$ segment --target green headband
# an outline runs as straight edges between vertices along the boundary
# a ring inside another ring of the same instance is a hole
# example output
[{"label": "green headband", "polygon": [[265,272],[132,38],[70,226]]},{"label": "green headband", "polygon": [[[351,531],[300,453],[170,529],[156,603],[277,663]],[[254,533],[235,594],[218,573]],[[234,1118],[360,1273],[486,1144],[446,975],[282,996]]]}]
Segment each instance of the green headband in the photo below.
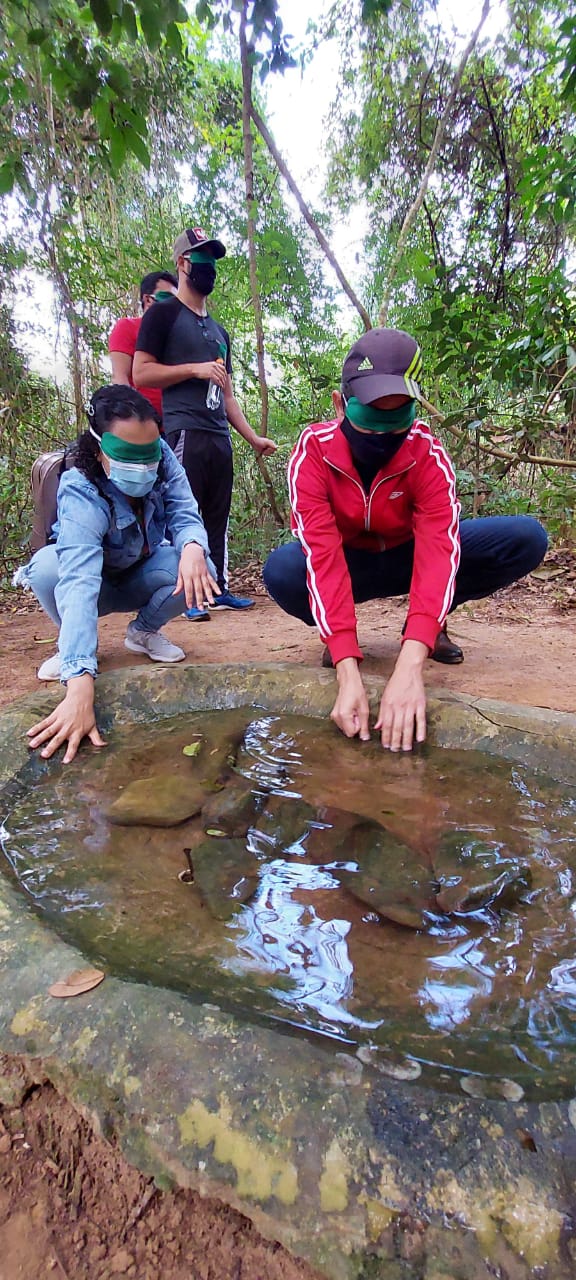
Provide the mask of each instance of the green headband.
[{"label": "green headband", "polygon": [[159,438],[148,444],[134,444],[126,441],[120,437],[109,432],[104,432],[100,441],[102,451],[110,460],[141,464],[152,464],[160,461],[161,455],[161,446]]},{"label": "green headband", "polygon": [[215,267],[216,265],[216,259],[207,250],[201,249],[196,250],[192,250],[188,256],[189,260],[195,263],[207,263]]},{"label": "green headband", "polygon": [[356,397],[350,397],[345,404],[346,417],[355,426],[382,433],[406,429],[413,424],[416,414],[416,400],[408,400],[396,409],[384,410],[362,404]]}]

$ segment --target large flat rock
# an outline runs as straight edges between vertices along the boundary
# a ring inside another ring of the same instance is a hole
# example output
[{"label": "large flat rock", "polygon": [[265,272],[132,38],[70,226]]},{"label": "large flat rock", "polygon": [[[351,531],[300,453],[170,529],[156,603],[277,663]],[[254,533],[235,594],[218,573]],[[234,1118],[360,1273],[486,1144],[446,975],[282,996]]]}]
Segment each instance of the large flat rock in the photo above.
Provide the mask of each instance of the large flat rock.
[{"label": "large flat rock", "polygon": [[[346,1052],[336,1053],[316,1039],[287,1035],[288,1029],[249,1025],[208,1004],[197,1004],[173,992],[108,977],[96,990],[66,1002],[49,998],[49,985],[86,961],[41,924],[9,880],[0,878],[0,1051],[21,1057],[36,1078],[50,1078],[110,1136],[117,1139],[129,1160],[164,1184],[169,1180],[221,1198],[251,1217],[261,1231],[315,1264],[331,1280],[488,1280],[489,1276],[567,1280],[576,1273],[572,1191],[576,1174],[576,1100],[533,1103],[468,1097],[458,1089],[440,1095],[415,1082],[396,1080]],[[252,705],[272,711],[327,715],[334,698],[334,675],[300,667],[213,667],[166,670],[128,669],[98,679],[98,720],[109,734],[116,724],[170,716],[186,710]],[[455,698],[431,700],[431,738],[441,745],[480,749],[539,768],[566,782],[576,782],[576,717]],[[0,773],[6,809],[17,788],[62,766],[28,757],[23,733],[32,721],[53,706],[61,694],[49,692],[12,705],[0,720]],[[368,681],[374,705],[383,685]]]}]

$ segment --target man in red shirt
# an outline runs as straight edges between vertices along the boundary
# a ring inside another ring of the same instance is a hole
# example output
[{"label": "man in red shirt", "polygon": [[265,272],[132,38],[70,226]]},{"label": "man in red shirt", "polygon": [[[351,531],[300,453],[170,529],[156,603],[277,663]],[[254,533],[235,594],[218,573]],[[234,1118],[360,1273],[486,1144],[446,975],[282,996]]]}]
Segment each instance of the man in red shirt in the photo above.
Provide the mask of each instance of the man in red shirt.
[{"label": "man in red shirt", "polygon": [[142,317],[155,302],[166,300],[174,295],[178,287],[177,279],[170,273],[165,271],[157,271],[148,274],[142,280],[140,286],[140,299],[142,310],[142,316],[136,317],[124,317],[117,321],[110,334],[108,345],[112,367],[112,383],[133,386],[145,395],[161,417],[162,415],[162,393],[160,388],[152,387],[141,387],[133,381],[133,360]]},{"label": "man in red shirt", "polygon": [[264,567],[264,581],[272,597],[288,613],[318,628],[337,673],[338,693],[331,717],[346,736],[369,739],[369,707],[359,668],[362,652],[358,645],[355,602],[408,594],[409,603],[401,650],[384,693],[376,726],[384,748],[408,750],[426,737],[424,663],[433,654],[448,613],[467,600],[482,598],[526,575],[538,565],[546,552],[547,536],[539,522],[527,516],[495,517],[460,521],[453,469],[442,444],[416,415],[422,359],[417,342],[405,331],[379,328],[368,331],[355,343],[344,362],[341,389],[333,393],[336,420],[307,427],[294,449],[288,471],[293,530],[298,541],[276,548]]}]

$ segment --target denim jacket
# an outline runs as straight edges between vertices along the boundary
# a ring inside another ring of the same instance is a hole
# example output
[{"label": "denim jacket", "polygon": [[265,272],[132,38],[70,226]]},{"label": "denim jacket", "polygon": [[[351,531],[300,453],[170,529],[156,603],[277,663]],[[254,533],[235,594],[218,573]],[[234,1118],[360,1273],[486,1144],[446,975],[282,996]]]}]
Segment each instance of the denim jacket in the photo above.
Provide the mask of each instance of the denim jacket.
[{"label": "denim jacket", "polygon": [[178,554],[190,542],[198,543],[208,557],[208,542],[197,504],[182,466],[166,443],[161,441],[163,478],[156,481],[150,493],[141,500],[146,537],[128,498],[107,478],[103,477],[99,490],[75,467],[63,472],[58,489],[57,520],[54,526],[59,573],[55,597],[61,624],[59,643],[62,682],[82,673],[96,674],[98,599],[104,574],[113,581],[139,562],[147,550],[152,555],[168,533]]}]

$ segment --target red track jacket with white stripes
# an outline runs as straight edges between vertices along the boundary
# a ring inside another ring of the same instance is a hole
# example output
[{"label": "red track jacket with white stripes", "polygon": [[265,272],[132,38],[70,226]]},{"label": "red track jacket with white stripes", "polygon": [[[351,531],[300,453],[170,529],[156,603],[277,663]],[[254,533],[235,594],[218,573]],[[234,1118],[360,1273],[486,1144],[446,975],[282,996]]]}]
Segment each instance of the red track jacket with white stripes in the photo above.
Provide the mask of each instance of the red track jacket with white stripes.
[{"label": "red track jacket with white stripes", "polygon": [[312,614],[334,663],[351,656],[361,660],[351,582],[342,546],[378,552],[414,539],[415,547],[407,623],[403,639],[419,640],[432,649],[451,603],[460,554],[459,529],[460,505],[456,498],[454,473],[446,452],[425,423],[416,420],[406,440],[387,466],[378,472],[367,495],[354,465],[348,442],[335,421],[311,425],[303,431],[291,457],[288,472],[293,531],[299,539],[307,559],[307,580]]}]

